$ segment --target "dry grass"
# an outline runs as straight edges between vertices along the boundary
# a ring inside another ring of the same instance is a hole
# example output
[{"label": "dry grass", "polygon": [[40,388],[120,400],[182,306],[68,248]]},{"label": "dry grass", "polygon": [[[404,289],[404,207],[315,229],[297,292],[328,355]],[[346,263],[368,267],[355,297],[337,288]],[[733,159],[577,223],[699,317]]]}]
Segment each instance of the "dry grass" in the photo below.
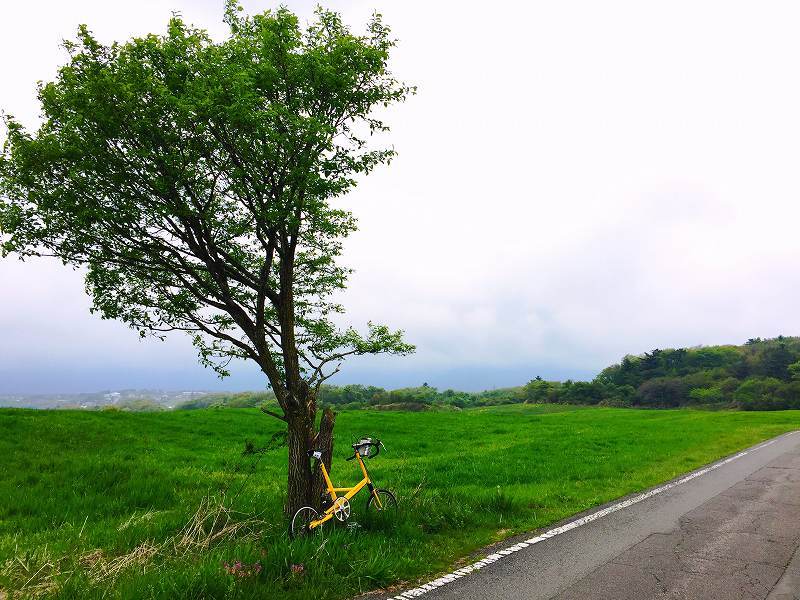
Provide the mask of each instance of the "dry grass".
[{"label": "dry grass", "polygon": [[153,557],[159,554],[161,548],[147,542],[143,542],[127,554],[108,559],[103,558],[102,552],[94,551],[82,557],[83,564],[91,563],[87,571],[90,578],[96,582],[110,582],[115,580],[121,573],[130,568],[137,567],[146,568]]},{"label": "dry grass", "polygon": [[26,560],[20,557],[15,557],[6,561],[0,568],[0,573],[11,581],[14,588],[8,592],[0,589],[0,600],[4,600],[9,592],[17,592],[25,598],[37,598],[53,592],[57,588],[56,579],[62,572],[62,565],[67,558],[38,560],[34,559]]},{"label": "dry grass", "polygon": [[[266,522],[251,515],[232,510],[226,503],[225,494],[204,497],[192,516],[178,533],[158,544],[148,541],[143,542],[126,554],[109,557],[99,548],[80,555],[75,562],[70,555],[55,559],[30,559],[26,561],[19,557],[8,560],[0,568],[0,573],[15,583],[13,592],[24,598],[36,598],[57,591],[59,577],[79,571],[87,575],[95,583],[112,583],[125,571],[136,568],[144,570],[153,565],[153,558],[165,559],[193,553],[201,553],[221,543],[234,540],[256,541],[262,535]],[[153,514],[146,513],[138,516],[133,516],[119,526],[118,530],[124,530],[136,520],[150,519]],[[0,590],[0,600],[6,600],[7,592]],[[65,570],[66,565],[72,565],[72,570]]]},{"label": "dry grass", "polygon": [[234,511],[226,504],[224,496],[218,497],[206,496],[190,519],[179,534],[167,540],[164,545],[171,544],[175,555],[181,555],[191,552],[203,551],[219,543],[234,539],[255,541],[262,535],[266,522],[253,516]]},{"label": "dry grass", "polygon": [[155,517],[167,511],[164,511],[149,510],[143,513],[133,513],[128,519],[118,526],[117,531],[123,531],[134,525],[152,520]]}]

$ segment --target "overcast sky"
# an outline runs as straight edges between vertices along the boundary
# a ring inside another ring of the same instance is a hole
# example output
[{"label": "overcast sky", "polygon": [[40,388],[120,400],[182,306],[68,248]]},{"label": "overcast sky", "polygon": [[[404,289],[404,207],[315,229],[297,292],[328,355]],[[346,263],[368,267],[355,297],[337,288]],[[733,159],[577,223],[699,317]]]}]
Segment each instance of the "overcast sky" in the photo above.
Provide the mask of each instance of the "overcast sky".
[{"label": "overcast sky", "polygon": [[[419,94],[389,114],[397,161],[367,178],[347,200],[361,226],[348,243],[345,261],[356,270],[344,300],[354,325],[371,319],[404,329],[419,349],[414,357],[355,361],[337,379],[395,387],[425,382],[442,387],[483,389],[523,383],[534,376],[588,378],[625,354],[666,347],[743,342],[749,337],[799,334],[800,245],[800,6],[795,2],[615,2],[435,2],[328,2],[358,29],[377,8],[401,42],[392,61],[396,74],[419,87]],[[165,342],[142,341],[127,327],[90,316],[81,274],[47,260],[24,262],[0,260],[0,392],[89,391],[132,387],[206,389],[258,389],[265,385],[256,370],[242,365],[224,382],[197,365],[193,347],[178,335]],[[172,9],[221,38],[222,0],[52,1],[29,0],[5,5],[0,27],[0,107],[33,127],[37,121],[36,80],[50,80],[65,57],[58,44],[84,22],[105,42],[163,30]],[[269,1],[244,1],[249,13],[276,6]],[[289,1],[288,6],[307,18],[313,3]]]}]

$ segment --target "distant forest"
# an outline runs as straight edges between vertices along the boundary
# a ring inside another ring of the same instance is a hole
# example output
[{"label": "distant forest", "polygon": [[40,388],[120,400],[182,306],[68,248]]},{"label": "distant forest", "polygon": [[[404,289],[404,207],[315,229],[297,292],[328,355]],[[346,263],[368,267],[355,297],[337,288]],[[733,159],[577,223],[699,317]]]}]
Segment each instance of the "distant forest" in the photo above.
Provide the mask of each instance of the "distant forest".
[{"label": "distant forest", "polygon": [[[428,385],[392,390],[362,385],[322,386],[319,401],[342,410],[371,408],[381,410],[423,410],[435,408],[463,408],[516,403],[552,403],[625,407],[669,408],[686,406],[751,410],[800,409],[800,338],[779,336],[773,339],[752,338],[740,346],[730,345],[672,349],[656,349],[638,356],[628,355],[619,363],[608,367],[591,381],[547,381],[538,376],[523,386],[473,393],[449,389],[441,391]],[[197,398],[176,407],[186,409],[210,407],[252,407],[274,402],[274,397],[268,393],[217,394]]]}]

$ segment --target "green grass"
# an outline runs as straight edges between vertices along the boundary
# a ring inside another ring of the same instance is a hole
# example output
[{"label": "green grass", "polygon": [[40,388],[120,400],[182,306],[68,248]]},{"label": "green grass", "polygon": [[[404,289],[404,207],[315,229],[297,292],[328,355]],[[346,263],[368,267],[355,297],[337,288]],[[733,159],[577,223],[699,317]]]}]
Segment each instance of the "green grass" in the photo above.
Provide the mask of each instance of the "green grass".
[{"label": "green grass", "polygon": [[[402,510],[391,523],[370,521],[364,514],[365,493],[353,499],[356,528],[326,527],[323,535],[290,544],[281,514],[285,480],[285,451],[272,451],[258,460],[240,455],[246,439],[263,445],[280,423],[251,409],[231,409],[142,414],[102,412],[0,410],[0,589],[12,591],[23,586],[54,598],[340,598],[441,571],[479,547],[521,531],[535,529],[614,498],[643,489],[785,431],[800,428],[800,411],[748,413],[679,410],[655,411],[518,405],[453,412],[417,413],[354,411],[338,415],[333,481],[352,484],[359,478],[355,465],[344,462],[352,436],[378,435],[389,450],[369,465],[377,484],[396,490]],[[90,566],[101,556],[106,566],[144,543],[157,546],[180,531],[203,500],[225,488],[239,519],[258,518],[266,522],[220,544],[183,554],[168,549],[110,575]],[[238,561],[263,567],[259,575],[238,579],[226,573],[221,563]],[[305,566],[301,573],[292,573],[294,563]]]}]

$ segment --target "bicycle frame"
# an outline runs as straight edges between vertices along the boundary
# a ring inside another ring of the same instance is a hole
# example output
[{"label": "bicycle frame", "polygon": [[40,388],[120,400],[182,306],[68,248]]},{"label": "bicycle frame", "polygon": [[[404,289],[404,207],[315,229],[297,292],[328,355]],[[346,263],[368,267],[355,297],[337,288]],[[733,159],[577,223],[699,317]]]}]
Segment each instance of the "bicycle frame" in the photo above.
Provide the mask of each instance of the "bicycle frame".
[{"label": "bicycle frame", "polygon": [[[355,452],[355,458],[358,462],[364,477],[359,483],[352,487],[334,487],[332,483],[324,463],[320,462],[320,465],[326,485],[327,491],[331,498],[332,504],[323,514],[321,518],[310,522],[308,526],[311,530],[333,518],[337,507],[336,502],[339,497],[343,497],[349,501],[354,496],[362,489],[367,486],[379,509],[383,508],[379,495],[375,492],[375,488],[371,480],[365,464],[359,453]],[[337,496],[337,492],[344,492],[344,496]]]}]

